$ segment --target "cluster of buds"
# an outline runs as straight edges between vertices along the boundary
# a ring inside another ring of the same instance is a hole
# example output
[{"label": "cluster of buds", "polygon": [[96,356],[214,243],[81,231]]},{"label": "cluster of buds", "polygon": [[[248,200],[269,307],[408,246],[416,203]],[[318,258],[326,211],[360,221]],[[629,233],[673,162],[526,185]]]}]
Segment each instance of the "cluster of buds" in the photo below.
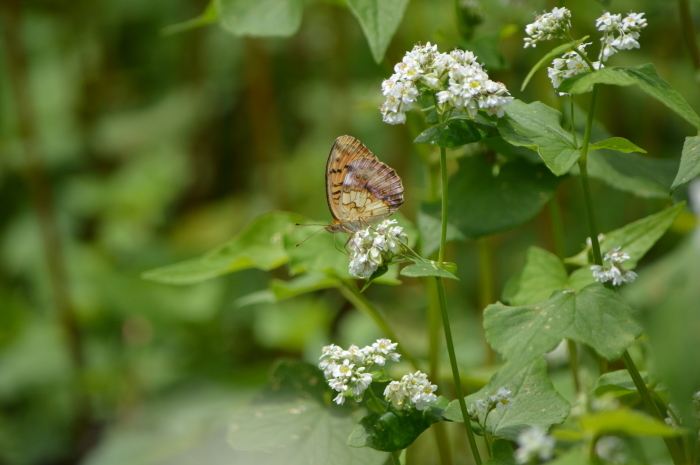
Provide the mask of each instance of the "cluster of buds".
[{"label": "cluster of buds", "polygon": [[395,254],[401,253],[404,248],[402,240],[407,238],[401,226],[396,226],[397,220],[385,220],[373,229],[369,228],[358,231],[354,234],[349,243],[349,247],[351,251],[349,270],[350,274],[356,277],[364,279],[370,277],[380,266],[391,261]]},{"label": "cluster of buds", "polygon": [[412,51],[406,53],[402,61],[395,65],[393,75],[382,83],[382,92],[386,99],[385,103],[380,107],[384,121],[390,124],[403,124],[406,120],[405,113],[410,110],[423,89],[431,93],[438,99],[438,109],[442,114],[454,111],[474,117],[480,109],[500,117],[504,114],[504,107],[514,101],[504,84],[490,80],[488,74],[476,60],[474,54],[468,51],[454,50],[448,54],[438,52],[437,45],[416,45]]},{"label": "cluster of buds", "polygon": [[426,374],[420,371],[416,371],[402,377],[401,381],[392,381],[386,388],[384,392],[385,399],[390,402],[397,409],[401,409],[407,405],[413,406],[418,410],[424,410],[428,404],[433,403],[437,401],[437,397],[434,393],[437,389],[437,385],[432,384],[428,379]]},{"label": "cluster of buds", "polygon": [[601,39],[602,45],[599,59],[601,62],[605,61],[611,56],[621,50],[629,50],[640,47],[637,39],[639,38],[641,29],[647,26],[646,18],[643,17],[644,13],[635,13],[631,12],[623,19],[620,14],[611,14],[607,12],[596,20],[596,26],[599,31],[603,32]]},{"label": "cluster of buds", "polygon": [[512,398],[512,392],[505,387],[500,387],[495,393],[487,395],[481,399],[476,400],[473,404],[470,405],[467,411],[471,418],[477,421],[480,414],[486,415],[493,410],[502,409],[513,409],[514,398]]},{"label": "cluster of buds", "polygon": [[594,265],[590,267],[596,280],[602,283],[610,281],[614,286],[618,286],[624,283],[628,283],[632,282],[636,279],[637,274],[630,270],[626,270],[621,263],[631,258],[628,254],[620,251],[621,247],[616,247],[608,252],[604,257],[604,262],[609,262],[610,265],[606,267],[598,265]]},{"label": "cluster of buds", "polygon": [[395,352],[397,344],[388,339],[380,339],[371,345],[361,348],[353,344],[346,350],[334,344],[323,347],[319,365],[330,387],[339,393],[334,400],[339,405],[344,403],[346,393],[351,393],[357,401],[361,401],[364,392],[372,382],[372,374],[369,370],[375,366],[383,366],[387,360],[398,361],[401,355]]},{"label": "cluster of buds", "polygon": [[534,22],[527,25],[525,31],[528,37],[524,39],[525,44],[524,47],[536,47],[538,42],[561,38],[566,38],[568,35],[568,31],[571,26],[570,20],[571,16],[571,12],[566,8],[554,8],[551,12],[542,14],[537,16]]}]

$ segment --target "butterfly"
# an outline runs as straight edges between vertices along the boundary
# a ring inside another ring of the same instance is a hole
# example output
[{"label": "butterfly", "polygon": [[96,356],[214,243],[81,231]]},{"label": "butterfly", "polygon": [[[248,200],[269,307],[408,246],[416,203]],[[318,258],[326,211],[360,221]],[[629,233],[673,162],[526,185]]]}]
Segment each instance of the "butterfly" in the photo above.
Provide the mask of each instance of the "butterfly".
[{"label": "butterfly", "polygon": [[382,220],[394,213],[404,203],[403,194],[404,190],[401,179],[394,170],[379,160],[367,147],[354,137],[345,135],[337,138],[331,149],[326,168],[326,186],[327,202],[334,221],[324,229],[332,233],[342,231],[352,235],[358,231]]}]

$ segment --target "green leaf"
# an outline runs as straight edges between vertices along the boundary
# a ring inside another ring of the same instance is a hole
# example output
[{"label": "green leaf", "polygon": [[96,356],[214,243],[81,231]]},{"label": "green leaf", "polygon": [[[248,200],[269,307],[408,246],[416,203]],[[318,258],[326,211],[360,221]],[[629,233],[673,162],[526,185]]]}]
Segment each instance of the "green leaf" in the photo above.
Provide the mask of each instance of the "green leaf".
[{"label": "green leaf", "polygon": [[413,142],[423,144],[430,144],[441,147],[450,148],[455,148],[487,138],[498,135],[495,125],[464,118],[452,118],[445,122],[436,126],[431,127],[422,132]]},{"label": "green leaf", "polygon": [[683,425],[688,428],[697,428],[696,409],[691,401],[693,393],[697,391],[700,384],[700,365],[697,361],[697,354],[700,354],[700,337],[698,337],[700,325],[700,288],[697,277],[700,276],[700,248],[697,243],[700,233],[697,228],[691,235],[672,252],[659,261],[643,269],[638,278],[624,293],[640,311],[641,318],[654,358],[654,373],[667,386],[671,399],[683,419]]},{"label": "green leaf", "polygon": [[347,0],[347,4],[360,23],[361,27],[368,42],[375,62],[380,63],[384,57],[386,50],[402,19],[408,0]]},{"label": "green leaf", "polygon": [[291,36],[300,28],[303,11],[303,0],[216,0],[218,4],[218,8],[222,26],[227,31],[238,36]]},{"label": "green leaf", "polygon": [[601,436],[607,434],[618,434],[667,437],[680,435],[683,431],[671,427],[660,421],[642,412],[626,408],[621,408],[614,410],[597,412],[583,415],[579,420],[582,428],[592,436]]},{"label": "green leaf", "polygon": [[219,15],[216,0],[210,0],[210,2],[203,13],[197,17],[180,23],[168,26],[162,29],[162,34],[166,36],[182,32],[213,23],[219,20]]},{"label": "green leaf", "polygon": [[385,265],[385,264],[381,266],[368,278],[360,291],[360,292],[364,292],[371,284],[375,280],[381,277],[386,274],[389,269],[387,265]]},{"label": "green leaf", "polygon": [[[626,370],[617,370],[617,371],[606,373],[600,376],[596,383],[594,390],[595,396],[600,397],[606,395],[613,395],[616,397],[632,394],[636,397],[638,392],[629,372]],[[644,381],[648,384],[648,377],[646,372],[640,372]]]},{"label": "green leaf", "polygon": [[567,287],[568,276],[563,263],[556,255],[537,247],[532,246],[527,251],[524,267],[506,283],[503,293],[503,299],[513,305],[525,305],[546,300],[551,296],[553,292]]},{"label": "green leaf", "polygon": [[484,324],[487,339],[491,346],[505,357],[509,362],[508,366],[501,370],[499,378],[507,381],[509,377],[537,358],[554,349],[563,338],[568,338],[587,344],[608,360],[616,360],[641,332],[641,327],[633,320],[633,310],[618,294],[598,283],[585,287],[578,295],[572,290],[557,291],[547,301],[521,306],[508,307],[500,303],[489,305],[484,312]]},{"label": "green leaf", "polygon": [[573,447],[565,453],[559,456],[553,460],[547,463],[550,465],[586,465],[595,463],[587,459],[588,454],[584,452],[582,448],[577,447]]},{"label": "green leaf", "polygon": [[250,404],[234,416],[229,432],[229,442],[234,448],[242,450],[267,451],[272,453],[264,463],[303,465],[314,463],[330,463],[334,465],[350,465],[359,463],[382,464],[388,456],[370,449],[349,449],[346,445],[346,439],[359,420],[362,411],[336,405],[330,401],[330,390],[326,385],[322,372],[313,365],[291,361],[281,361],[274,371],[270,383]]},{"label": "green leaf", "polygon": [[541,102],[535,102],[528,104],[516,99],[513,104],[506,107],[506,117],[501,118],[498,123],[498,128],[501,136],[513,145],[527,147],[538,152],[551,171],[558,176],[566,174],[577,161],[580,154],[571,134],[561,127],[562,114]]},{"label": "green leaf", "polygon": [[338,286],[338,279],[325,275],[313,274],[305,274],[286,281],[277,279],[272,279],[269,286],[274,298],[274,302],[279,302],[290,298],[328,288]]},{"label": "green leaf", "polygon": [[498,175],[493,176],[493,166],[486,156],[471,156],[459,159],[459,172],[451,178],[449,186],[449,220],[465,237],[473,239],[499,233],[523,224],[538,214],[554,193],[561,179],[554,176],[543,165],[533,165],[520,158],[512,160],[502,166]]},{"label": "green leaf", "polygon": [[429,261],[417,261],[413,264],[405,267],[401,270],[400,274],[408,277],[426,277],[431,276],[459,280],[455,275],[445,269],[443,263],[443,267],[440,267],[437,262],[431,260]]},{"label": "green leaf", "polygon": [[536,72],[538,70],[544,66],[549,65],[550,61],[555,58],[559,58],[562,54],[572,50],[580,44],[584,42],[589,36],[586,36],[575,41],[558,46],[540,59],[532,68],[521,85],[521,92],[525,89],[527,85]]},{"label": "green leaf", "polygon": [[363,418],[350,435],[347,441],[348,445],[356,448],[367,447],[381,451],[392,452],[404,449],[413,443],[417,437],[431,425],[443,420],[442,415],[446,401],[442,399],[440,405],[430,405],[422,411],[412,408],[397,410],[391,405],[385,413],[373,413]]},{"label": "green leaf", "polygon": [[[618,247],[624,252],[630,255],[630,259],[624,263],[625,268],[632,269],[646,253],[663,235],[684,208],[686,202],[681,202],[662,211],[639,220],[606,234],[600,245],[603,254],[612,249]],[[589,256],[590,248],[586,248],[575,256],[565,259],[566,263],[582,266],[587,266],[593,262]]]},{"label": "green leaf", "polygon": [[491,445],[492,454],[490,459],[486,460],[482,465],[516,465],[513,447],[510,441],[502,439],[495,439]]},{"label": "green leaf", "polygon": [[[420,234],[420,251],[422,256],[428,257],[438,250],[440,246],[441,224],[440,219],[430,213],[440,211],[440,205],[431,205],[424,204],[417,214],[417,221]],[[446,242],[457,241],[464,241],[465,237],[455,226],[448,221]]]},{"label": "green leaf", "polygon": [[[478,400],[495,393],[499,387],[505,387],[512,391],[513,402],[512,409],[497,409],[490,412],[488,416],[486,428],[492,436],[505,438],[514,441],[523,430],[533,426],[547,430],[553,425],[562,423],[568,417],[570,408],[569,404],[554,388],[547,374],[547,364],[542,358],[538,358],[522,369],[504,385],[497,373],[486,386],[476,393],[465,397],[466,404],[473,404]],[[458,400],[453,400],[444,413],[446,419],[463,422]],[[484,414],[480,413],[480,421],[483,425]]]},{"label": "green leaf", "polygon": [[693,137],[687,137],[685,140],[682,152],[680,164],[676,177],[671,187],[672,191],[681,185],[690,181],[700,175],[700,162],[698,156],[700,141],[700,136],[695,136]]},{"label": "green leaf", "polygon": [[[676,167],[675,162],[671,160],[656,159],[632,153],[615,152],[605,149],[589,152],[588,159],[588,177],[599,179],[615,189],[633,193],[638,196],[648,198],[668,198],[668,188],[674,175]],[[577,164],[571,169],[571,174],[580,174]]]},{"label": "green leaf", "polygon": [[256,268],[267,271],[275,268],[287,262],[288,256],[283,246],[283,237],[292,231],[294,223],[304,220],[300,215],[284,212],[271,212],[258,217],[241,233],[230,241],[205,254],[201,257],[151,270],[141,274],[144,279],[170,284],[180,285],[197,283],[226,274],[250,268]]},{"label": "green leaf", "polygon": [[700,130],[700,116],[697,115],[684,98],[663,79],[658,74],[655,68],[651,63],[634,67],[608,67],[589,73],[580,74],[568,79],[564,80],[557,91],[573,94],[585,93],[595,84],[606,84],[622,86],[637,85],[647,94],[655,98],[680,116],[697,129]]},{"label": "green leaf", "polygon": [[618,137],[614,137],[589,145],[588,151],[603,149],[607,149],[625,153],[636,152],[647,153],[645,150],[637,146],[630,141],[624,138]]}]

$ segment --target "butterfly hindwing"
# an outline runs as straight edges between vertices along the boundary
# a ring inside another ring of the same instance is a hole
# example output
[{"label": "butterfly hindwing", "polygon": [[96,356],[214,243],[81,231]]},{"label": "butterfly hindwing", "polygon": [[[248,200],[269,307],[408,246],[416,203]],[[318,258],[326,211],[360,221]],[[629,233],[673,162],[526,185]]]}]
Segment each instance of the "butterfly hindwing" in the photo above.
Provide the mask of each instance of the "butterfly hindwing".
[{"label": "butterfly hindwing", "polygon": [[335,142],[330,153],[326,170],[326,181],[327,199],[334,221],[327,229],[332,232],[341,230],[351,234],[358,230],[375,223],[389,216],[403,204],[403,188],[401,180],[393,169],[381,162],[358,140],[350,136],[341,136]]}]

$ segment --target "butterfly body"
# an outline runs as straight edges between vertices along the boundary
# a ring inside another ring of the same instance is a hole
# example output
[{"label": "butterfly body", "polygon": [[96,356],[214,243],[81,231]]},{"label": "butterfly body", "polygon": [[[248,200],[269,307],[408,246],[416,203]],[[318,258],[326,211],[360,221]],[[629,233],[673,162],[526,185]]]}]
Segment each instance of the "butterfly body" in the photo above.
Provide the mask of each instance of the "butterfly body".
[{"label": "butterfly body", "polygon": [[403,184],[395,171],[382,162],[358,140],[350,136],[341,136],[335,141],[329,156],[326,169],[326,188],[328,205],[334,220],[326,229],[333,233],[342,231],[351,235],[360,230],[380,221],[394,213],[403,203]]}]

